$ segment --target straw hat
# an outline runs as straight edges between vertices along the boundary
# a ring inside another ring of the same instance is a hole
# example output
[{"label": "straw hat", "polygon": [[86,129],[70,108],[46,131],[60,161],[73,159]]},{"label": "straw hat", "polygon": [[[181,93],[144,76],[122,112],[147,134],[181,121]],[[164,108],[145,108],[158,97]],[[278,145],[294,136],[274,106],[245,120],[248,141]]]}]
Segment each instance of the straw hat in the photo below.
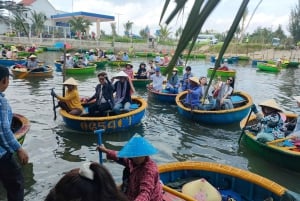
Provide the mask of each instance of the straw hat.
[{"label": "straw hat", "polygon": [[72,55],[69,54],[71,53],[67,53],[66,55],[67,57]]},{"label": "straw hat", "polygon": [[173,70],[174,71],[176,71],[177,73],[178,69],[174,67]]},{"label": "straw hat", "polygon": [[202,200],[204,195],[205,197],[205,199],[203,200],[210,201],[221,201],[222,199],[222,197],[217,189],[208,182],[203,178],[190,182],[186,183],[182,188],[182,193],[190,196],[196,199],[197,200]]},{"label": "straw hat", "polygon": [[80,56],[80,53],[77,52],[73,55],[77,56]]},{"label": "straw hat", "polygon": [[37,56],[33,54],[28,57],[30,58],[37,58]]},{"label": "straw hat", "polygon": [[158,150],[145,139],[143,137],[136,135],[137,136],[133,136],[123,148],[118,152],[117,156],[121,158],[131,158],[138,157],[149,156],[158,153]]},{"label": "straw hat", "polygon": [[259,106],[263,107],[261,106],[263,106],[275,109],[276,110],[283,112],[284,110],[278,105],[274,99],[270,99],[268,100],[267,100],[259,104]]},{"label": "straw hat", "polygon": [[127,75],[124,71],[121,71],[114,76],[115,77],[128,77],[128,73]]},{"label": "straw hat", "polygon": [[73,78],[72,77],[68,79],[62,84],[65,85],[70,85],[77,86],[78,85],[77,81]]},{"label": "straw hat", "polygon": [[199,85],[200,83],[199,84],[199,79],[196,77],[191,77],[188,79],[194,82]]}]

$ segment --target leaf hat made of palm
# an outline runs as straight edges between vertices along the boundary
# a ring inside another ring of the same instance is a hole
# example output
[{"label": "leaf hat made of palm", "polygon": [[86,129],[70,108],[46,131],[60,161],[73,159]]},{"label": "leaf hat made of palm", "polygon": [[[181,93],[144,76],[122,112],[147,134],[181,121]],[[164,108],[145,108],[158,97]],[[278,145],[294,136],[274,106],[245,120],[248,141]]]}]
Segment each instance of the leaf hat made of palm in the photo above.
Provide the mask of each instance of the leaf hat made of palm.
[{"label": "leaf hat made of palm", "polygon": [[158,153],[158,150],[143,137],[139,136],[133,136],[123,148],[118,152],[117,156],[121,158],[133,158],[138,157],[149,156]]}]

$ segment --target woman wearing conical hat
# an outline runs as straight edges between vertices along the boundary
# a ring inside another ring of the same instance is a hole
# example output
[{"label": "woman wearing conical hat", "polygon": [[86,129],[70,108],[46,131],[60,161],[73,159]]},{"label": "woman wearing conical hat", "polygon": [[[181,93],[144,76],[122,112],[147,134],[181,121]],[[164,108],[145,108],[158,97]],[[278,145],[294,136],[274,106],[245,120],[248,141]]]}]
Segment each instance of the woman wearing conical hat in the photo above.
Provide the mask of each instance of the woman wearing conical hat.
[{"label": "woman wearing conical hat", "polygon": [[63,84],[64,85],[67,87],[66,95],[64,96],[58,96],[52,89],[51,95],[55,97],[59,100],[58,104],[62,109],[67,111],[69,114],[76,115],[80,115],[83,111],[83,107],[82,107],[79,95],[77,88],[78,84],[75,79],[71,77],[72,78],[67,79]]},{"label": "woman wearing conical hat", "polygon": [[139,200],[158,201],[162,201],[162,187],[160,182],[158,169],[156,164],[149,156],[157,153],[159,151],[143,137],[136,135],[135,134],[128,142],[119,152],[112,150],[107,149],[104,145],[98,146],[97,149],[107,154],[107,159],[113,160],[126,167],[125,169],[127,174],[123,175],[123,183],[121,187],[123,192],[125,193],[129,200]]},{"label": "woman wearing conical hat", "polygon": [[260,123],[259,127],[259,131],[257,135],[257,140],[263,142],[265,142],[272,141],[279,138],[283,138],[285,137],[284,128],[284,124],[285,118],[286,118],[282,112],[284,111],[276,102],[274,99],[269,99],[259,104],[261,107],[263,115],[259,114],[257,110],[255,104],[252,108],[252,111],[256,114]]},{"label": "woman wearing conical hat", "polygon": [[188,92],[185,99],[183,104],[187,107],[194,109],[199,109],[200,105],[200,103],[201,87],[199,85],[199,79],[196,77],[190,77],[189,79],[190,89],[187,89]]}]

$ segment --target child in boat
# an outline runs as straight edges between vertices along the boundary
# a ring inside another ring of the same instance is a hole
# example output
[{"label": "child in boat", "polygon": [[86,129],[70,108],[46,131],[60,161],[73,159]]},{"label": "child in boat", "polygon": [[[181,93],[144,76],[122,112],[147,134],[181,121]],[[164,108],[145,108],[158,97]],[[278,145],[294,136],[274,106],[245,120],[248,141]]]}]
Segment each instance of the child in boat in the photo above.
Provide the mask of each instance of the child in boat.
[{"label": "child in boat", "polygon": [[146,65],[143,61],[141,64],[140,62],[139,68],[135,77],[137,78],[135,79],[147,79],[147,72]]},{"label": "child in boat", "polygon": [[119,152],[105,148],[105,145],[98,146],[97,149],[107,154],[107,159],[113,160],[122,165],[126,167],[125,170],[128,170],[126,176],[124,175],[123,180],[122,189],[125,194],[129,200],[144,200],[159,201],[163,200],[162,197],[162,187],[160,182],[158,169],[156,164],[149,156],[155,154],[159,151],[152,145],[143,137],[135,135],[128,142]]},{"label": "child in boat", "polygon": [[55,97],[59,100],[58,105],[64,110],[70,114],[75,115],[80,115],[83,111],[83,107],[82,107],[79,95],[77,88],[78,84],[75,79],[71,77],[72,78],[67,79],[63,84],[64,85],[67,87],[66,95],[64,96],[57,96],[53,89],[51,92],[51,95]]},{"label": "child in boat", "polygon": [[91,163],[85,163],[79,168],[73,169],[65,174],[58,182],[55,186],[48,194],[45,201],[58,201],[63,200],[67,201],[76,200],[82,200],[89,201],[87,200],[108,201],[129,201],[124,194],[118,190],[117,186],[114,181],[112,176],[108,170],[104,166],[94,162]]}]

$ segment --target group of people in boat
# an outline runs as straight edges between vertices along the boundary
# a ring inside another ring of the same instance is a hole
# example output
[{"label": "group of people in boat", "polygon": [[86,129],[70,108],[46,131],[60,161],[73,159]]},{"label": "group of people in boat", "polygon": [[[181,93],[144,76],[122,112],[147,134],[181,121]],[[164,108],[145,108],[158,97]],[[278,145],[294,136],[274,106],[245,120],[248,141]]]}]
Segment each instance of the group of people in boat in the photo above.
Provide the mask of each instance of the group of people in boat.
[{"label": "group of people in boat", "polygon": [[[110,80],[106,72],[100,72],[97,76],[100,83],[96,86],[94,94],[88,98],[80,98],[79,93],[77,88],[78,82],[72,77],[68,79],[63,83],[67,88],[65,96],[59,96],[52,89],[51,95],[59,100],[58,105],[59,106],[70,114],[74,115],[91,116],[106,116],[108,111],[112,111],[113,114],[119,114],[122,112],[126,112],[130,111],[132,102],[131,96],[135,91],[134,87],[128,75],[125,71],[121,71],[111,78]],[[89,105],[86,112],[81,104]]]},{"label": "group of people in boat", "polygon": [[231,96],[233,92],[234,86],[234,77],[228,77],[225,82],[221,80],[221,77],[218,77],[214,85],[209,89],[207,89],[207,77],[201,76],[200,78],[193,76],[192,70],[190,66],[185,67],[185,72],[181,81],[178,77],[178,70],[175,68],[173,68],[172,76],[170,76],[166,83],[165,88],[164,86],[165,80],[164,76],[161,75],[159,66],[155,68],[155,74],[151,75],[150,78],[153,81],[151,85],[147,86],[152,90],[157,92],[166,93],[176,94],[179,92],[184,91],[188,92],[185,99],[183,101],[184,106],[194,109],[209,110],[231,109],[234,107],[231,100]]}]

